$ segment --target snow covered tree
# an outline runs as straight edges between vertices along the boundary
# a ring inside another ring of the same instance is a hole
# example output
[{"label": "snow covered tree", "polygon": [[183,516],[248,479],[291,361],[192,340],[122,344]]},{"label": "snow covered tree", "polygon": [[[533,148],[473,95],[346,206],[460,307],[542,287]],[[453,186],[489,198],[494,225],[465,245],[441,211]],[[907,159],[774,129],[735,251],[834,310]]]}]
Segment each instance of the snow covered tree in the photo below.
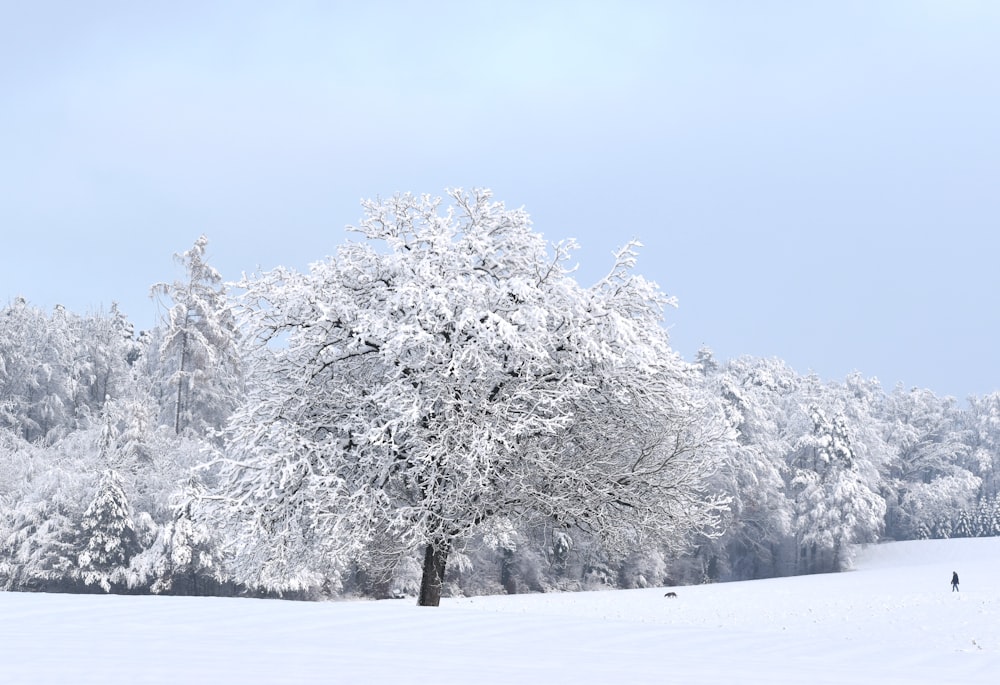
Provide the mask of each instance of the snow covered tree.
[{"label": "snow covered tree", "polygon": [[969,441],[972,447],[972,462],[975,466],[975,471],[982,479],[982,497],[991,499],[1000,494],[1000,392],[980,397],[969,397],[969,408],[965,413]]},{"label": "snow covered tree", "polygon": [[0,427],[0,586],[5,590],[46,589],[53,574],[61,574],[73,566],[72,527],[68,520],[57,492],[63,482],[57,469],[44,469],[35,475],[34,466],[42,460],[43,447],[26,441],[18,432]]},{"label": "snow covered tree", "polygon": [[110,315],[99,314],[79,318],[58,305],[49,316],[20,299],[0,311],[0,425],[17,431],[29,441],[42,441],[51,444],[87,422],[92,415],[99,411],[109,396],[114,396],[124,378],[129,377],[128,364],[135,352],[135,343],[131,339],[131,324],[115,306]]},{"label": "snow covered tree", "polygon": [[419,604],[438,605],[449,553],[465,538],[538,516],[597,535],[608,549],[623,555],[649,537],[680,546],[693,531],[713,526],[720,504],[704,493],[705,479],[715,468],[714,442],[722,431],[709,403],[691,390],[694,371],[671,350],[661,320],[668,297],[634,272],[634,246],[621,250],[609,274],[589,289],[577,284],[566,265],[574,243],[549,244],[531,229],[527,213],[493,202],[489,191],[452,192],[453,205],[442,210],[440,198],[406,195],[364,203],[366,217],[354,231],[365,240],[343,244],[334,257],[313,265],[307,275],[280,269],[243,281],[245,323],[257,342],[246,403],[234,414],[228,434],[228,459],[216,497],[240,527],[243,548],[261,546],[257,582],[281,583],[285,568],[320,568],[324,557],[347,559],[375,546],[382,557],[402,559],[423,547],[424,561]]},{"label": "snow covered tree", "polygon": [[877,482],[874,469],[858,460],[848,426],[841,414],[830,420],[822,409],[814,405],[807,410],[814,430],[802,437],[792,458],[793,476],[790,486],[796,502],[796,516],[793,523],[800,551],[803,571],[839,570],[848,559],[849,544],[874,541],[882,527],[886,503],[869,484]]},{"label": "snow covered tree", "polygon": [[101,474],[96,495],[84,513],[81,523],[82,549],[79,555],[79,569],[84,583],[88,585],[98,585],[107,592],[115,585],[122,583],[131,558],[139,551],[134,520],[121,476],[113,470],[107,470]]},{"label": "snow covered tree", "polygon": [[149,443],[156,430],[155,417],[155,408],[151,406],[152,401],[139,395],[133,394],[126,397],[107,402],[100,416],[100,431],[98,439],[99,453],[103,466],[136,473],[141,465],[147,465],[153,460],[152,449]]},{"label": "snow covered tree", "polygon": [[932,531],[933,537],[945,538],[952,537],[954,526],[961,512],[973,506],[981,485],[981,479],[964,470],[951,475],[935,477],[928,483],[918,481],[908,484],[899,506],[901,517],[906,523],[908,532],[907,537],[919,537],[920,531],[926,528]]},{"label": "snow covered tree", "polygon": [[223,579],[215,535],[204,520],[197,519],[192,513],[192,502],[188,500],[175,507],[173,518],[158,530],[156,538],[150,546],[133,558],[130,570],[130,585],[148,587],[155,593],[202,595],[217,591]]},{"label": "snow covered tree", "polygon": [[[888,535],[900,539],[913,538],[922,524],[931,524],[938,519],[955,519],[959,510],[970,505],[968,498],[978,492],[983,481],[972,470],[970,437],[963,424],[963,415],[952,398],[939,398],[929,390],[896,388],[888,397],[883,418],[886,443],[889,447],[889,458],[882,466],[883,489],[888,493]],[[985,452],[978,453],[985,458]]]},{"label": "snow covered tree", "polygon": [[76,385],[77,341],[73,335],[73,317],[61,307],[57,307],[51,317],[31,306],[21,297],[12,305],[0,310],[0,425],[16,430],[27,440],[53,443],[73,427]]},{"label": "snow covered tree", "polygon": [[206,262],[205,255],[208,242],[206,236],[200,236],[190,250],[175,256],[185,267],[188,280],[154,285],[152,293],[166,296],[173,302],[159,345],[159,359],[169,392],[164,392],[171,423],[177,435],[191,429],[197,436],[220,428],[238,399],[241,383],[240,357],[238,353],[238,329],[220,273]]},{"label": "snow covered tree", "polygon": [[74,431],[54,444],[28,443],[11,432],[0,429],[0,554],[0,582],[7,590],[70,591],[80,589],[77,559],[81,544],[79,525],[88,502],[93,497],[96,478],[92,468],[91,441],[79,436],[86,431]]},{"label": "snow covered tree", "polygon": [[716,479],[721,490],[731,497],[732,502],[725,520],[725,531],[719,539],[709,543],[713,548],[710,553],[719,560],[716,565],[721,575],[712,580],[757,578],[780,575],[783,543],[790,533],[794,507],[784,489],[785,457],[791,449],[794,436],[789,427],[789,405],[793,404],[799,379],[793,370],[780,360],[743,357],[731,361],[706,377],[707,387],[720,398],[735,436]]},{"label": "snow covered tree", "polygon": [[1000,500],[996,497],[989,497],[991,498],[981,499],[977,507],[975,524],[976,528],[975,533],[976,537],[992,537],[1000,535]]},{"label": "snow covered tree", "polygon": [[964,509],[959,512],[958,518],[953,528],[952,537],[959,538],[964,538],[975,537],[975,535],[972,521],[968,511]]},{"label": "snow covered tree", "polygon": [[78,413],[98,413],[108,399],[119,397],[132,382],[133,372],[131,366],[140,354],[140,346],[134,337],[134,326],[114,302],[109,313],[92,315],[80,318],[76,326],[73,345],[78,368],[79,388]]},{"label": "snow covered tree", "polygon": [[961,436],[961,426],[954,400],[950,398],[938,398],[930,390],[919,389],[905,390],[898,386],[889,398],[888,408],[889,432],[887,440],[898,447],[898,460],[891,465],[891,475],[905,482],[929,482],[936,476],[954,474],[958,460],[968,449]]}]

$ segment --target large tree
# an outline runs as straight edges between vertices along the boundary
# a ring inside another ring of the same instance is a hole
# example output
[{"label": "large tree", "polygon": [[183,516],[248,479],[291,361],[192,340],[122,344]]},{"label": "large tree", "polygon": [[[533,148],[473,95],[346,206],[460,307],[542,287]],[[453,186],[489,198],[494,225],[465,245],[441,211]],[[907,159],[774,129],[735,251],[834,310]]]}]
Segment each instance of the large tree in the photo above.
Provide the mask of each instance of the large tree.
[{"label": "large tree", "polygon": [[612,551],[624,552],[649,537],[675,544],[714,524],[719,504],[704,493],[704,480],[714,466],[712,411],[693,391],[692,369],[671,350],[660,319],[669,300],[656,285],[633,273],[634,246],[621,250],[607,276],[589,289],[577,285],[567,264],[575,243],[550,244],[532,230],[527,213],[493,202],[489,191],[453,192],[447,209],[438,197],[403,195],[364,203],[365,219],[353,230],[365,240],[349,242],[305,275],[280,269],[243,281],[245,322],[257,342],[246,402],[234,415],[229,432],[229,457],[216,497],[241,525],[242,542],[258,547],[259,581],[280,585],[282,569],[374,554],[388,563],[424,548],[420,605],[438,605],[448,554],[468,535],[486,532],[503,544],[505,532],[535,516],[593,533]]},{"label": "large tree", "polygon": [[221,428],[236,401],[241,388],[241,372],[238,351],[238,330],[220,273],[206,262],[207,237],[200,236],[191,249],[174,257],[185,268],[187,280],[153,285],[152,294],[167,296],[172,301],[159,344],[159,373],[167,388],[161,388],[165,410],[177,435],[190,431],[197,435]]},{"label": "large tree", "polygon": [[885,502],[877,493],[877,470],[859,454],[857,443],[842,412],[829,418],[822,408],[814,404],[805,408],[813,429],[800,437],[790,459],[791,492],[796,504],[793,528],[799,549],[800,571],[808,573],[843,569],[850,560],[850,546],[857,542],[875,542],[884,524]]},{"label": "large tree", "polygon": [[794,514],[794,504],[784,487],[785,459],[794,439],[790,426],[789,406],[794,405],[800,379],[788,365],[777,359],[739,357],[716,368],[707,351],[702,351],[700,361],[708,386],[722,400],[728,421],[736,433],[733,443],[726,451],[727,458],[716,479],[721,490],[731,497],[730,511],[726,517],[725,533],[704,551],[712,555],[717,579],[729,580],[775,576],[783,572],[783,544],[789,535]]},{"label": "large tree", "polygon": [[968,409],[965,413],[965,421],[968,427],[966,433],[967,439],[972,448],[972,461],[982,479],[982,487],[981,498],[995,500],[1000,494],[1000,392],[995,392],[982,397],[970,397],[968,401]]},{"label": "large tree", "polygon": [[883,420],[886,444],[891,448],[890,458],[882,466],[883,487],[888,495],[889,513],[887,535],[908,540],[944,519],[956,517],[961,509],[971,505],[979,493],[982,482],[974,471],[983,472],[975,466],[977,453],[970,448],[974,434],[964,430],[970,411],[974,414],[978,405],[974,399],[969,411],[963,412],[952,397],[938,397],[931,390],[898,386],[886,399]]}]

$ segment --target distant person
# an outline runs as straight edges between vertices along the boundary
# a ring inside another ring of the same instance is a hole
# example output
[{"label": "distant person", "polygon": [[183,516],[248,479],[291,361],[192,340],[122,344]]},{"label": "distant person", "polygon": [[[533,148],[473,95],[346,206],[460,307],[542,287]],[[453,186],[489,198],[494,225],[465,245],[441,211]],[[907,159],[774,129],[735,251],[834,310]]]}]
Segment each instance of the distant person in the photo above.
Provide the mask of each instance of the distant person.
[{"label": "distant person", "polygon": [[957,572],[953,572],[951,583],[952,588],[953,592],[959,591],[959,577]]}]

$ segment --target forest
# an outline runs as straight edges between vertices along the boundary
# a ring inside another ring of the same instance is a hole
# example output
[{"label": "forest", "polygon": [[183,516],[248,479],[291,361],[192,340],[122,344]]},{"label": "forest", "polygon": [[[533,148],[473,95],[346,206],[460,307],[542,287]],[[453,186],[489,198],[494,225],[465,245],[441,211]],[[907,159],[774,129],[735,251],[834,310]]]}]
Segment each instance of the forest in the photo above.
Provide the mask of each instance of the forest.
[{"label": "forest", "polygon": [[177,258],[187,277],[150,288],[170,306],[157,327],[139,332],[115,305],[107,312],[42,311],[21,297],[0,308],[0,586],[6,590],[271,596],[295,598],[419,596],[423,605],[447,596],[692,584],[835,571],[848,567],[855,544],[886,540],[986,536],[1000,534],[997,465],[1000,454],[1000,393],[957,400],[922,388],[887,387],[858,373],[836,382],[798,373],[778,358],[716,359],[707,347],[687,362],[670,348],[662,316],[674,302],[635,272],[637,245],[623,247],[603,281],[584,288],[567,265],[573,243],[547,244],[522,211],[507,209],[486,191],[456,192],[443,209],[440,198],[406,196],[364,203],[365,218],[337,253],[300,274],[282,268],[227,284],[210,264],[204,235]]}]

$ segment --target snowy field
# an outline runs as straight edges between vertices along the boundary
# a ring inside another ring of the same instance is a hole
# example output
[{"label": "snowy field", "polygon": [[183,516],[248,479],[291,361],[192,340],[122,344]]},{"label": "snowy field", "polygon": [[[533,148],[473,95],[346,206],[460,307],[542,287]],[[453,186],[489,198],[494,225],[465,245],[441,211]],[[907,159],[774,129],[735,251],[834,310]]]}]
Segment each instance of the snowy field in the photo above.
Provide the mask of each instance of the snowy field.
[{"label": "snowy field", "polygon": [[[442,608],[419,608],[410,600],[309,603],[240,599],[89,596],[0,593],[0,683],[78,685],[86,683],[116,684],[449,683],[574,683],[794,684],[811,683],[865,684],[1000,683],[1000,538],[895,543],[863,550],[852,573],[676,588],[677,599],[666,599],[662,589],[444,600]],[[953,569],[961,574],[961,593],[951,593],[949,582]]]}]

